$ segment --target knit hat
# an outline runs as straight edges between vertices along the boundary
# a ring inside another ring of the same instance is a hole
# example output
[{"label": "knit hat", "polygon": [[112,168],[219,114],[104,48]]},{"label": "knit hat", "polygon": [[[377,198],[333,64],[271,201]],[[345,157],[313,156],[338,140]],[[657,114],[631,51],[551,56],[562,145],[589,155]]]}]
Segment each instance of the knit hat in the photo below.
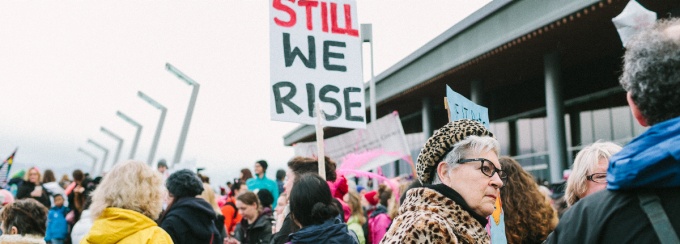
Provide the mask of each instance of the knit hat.
[{"label": "knit hat", "polygon": [[368,202],[370,204],[374,206],[378,204],[379,200],[376,196],[377,195],[377,191],[370,191],[364,195],[364,197]]},{"label": "knit hat", "polygon": [[264,160],[259,160],[255,162],[260,165],[263,169],[263,171],[266,171],[268,167],[268,163]]},{"label": "knit hat", "polygon": [[493,137],[493,134],[489,131],[480,123],[473,120],[463,119],[458,121],[450,122],[435,132],[427,141],[421,151],[417,159],[416,169],[419,180],[424,184],[431,184],[434,178],[434,174],[436,173],[436,167],[446,154],[452,150],[454,144],[472,135],[480,136],[488,136]]},{"label": "knit hat", "polygon": [[194,197],[202,193],[204,189],[201,181],[195,173],[186,169],[175,172],[168,177],[166,181],[166,186],[168,190],[174,198],[190,197]]}]

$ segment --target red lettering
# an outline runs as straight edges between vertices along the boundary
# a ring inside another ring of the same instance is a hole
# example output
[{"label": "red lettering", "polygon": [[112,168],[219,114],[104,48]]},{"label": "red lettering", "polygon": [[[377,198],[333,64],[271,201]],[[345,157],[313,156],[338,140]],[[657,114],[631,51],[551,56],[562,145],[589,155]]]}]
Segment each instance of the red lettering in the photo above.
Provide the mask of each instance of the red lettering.
[{"label": "red lettering", "polygon": [[[278,25],[284,27],[291,27],[295,25],[296,21],[296,14],[294,10],[288,6],[282,4],[281,0],[274,0],[273,3],[273,7],[278,10],[285,12],[289,15],[289,20],[287,21],[283,21],[277,18],[274,18],[274,22]],[[287,1],[293,2],[296,0],[289,0]]]},{"label": "red lettering", "polygon": [[307,28],[308,30],[312,30],[313,28],[312,8],[318,6],[318,2],[315,0],[300,0],[298,3],[299,6],[304,6],[306,10],[306,14]]},{"label": "red lettering", "polygon": [[357,29],[352,29],[351,9],[351,6],[348,4],[344,4],[345,18],[345,29],[347,34],[351,36],[358,36],[359,33]]},{"label": "red lettering", "polygon": [[328,31],[329,33],[328,22],[328,9],[327,4],[326,2],[322,2],[321,5],[321,11],[322,27],[322,31],[327,33]]},{"label": "red lettering", "polygon": [[337,4],[335,3],[331,3],[331,22],[332,26],[331,29],[331,33],[340,34],[345,34],[345,30],[341,28],[338,27],[337,22]]}]

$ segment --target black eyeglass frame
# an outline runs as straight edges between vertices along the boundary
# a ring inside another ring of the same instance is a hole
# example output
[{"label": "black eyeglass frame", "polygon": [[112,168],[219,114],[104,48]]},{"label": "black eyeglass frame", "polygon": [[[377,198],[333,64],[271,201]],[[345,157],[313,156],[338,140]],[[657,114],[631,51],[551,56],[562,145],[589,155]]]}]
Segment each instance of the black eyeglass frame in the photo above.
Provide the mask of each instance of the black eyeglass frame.
[{"label": "black eyeglass frame", "polygon": [[[606,180],[606,173],[592,173],[594,174],[586,175],[586,179],[593,182],[598,183],[604,183],[608,182]],[[599,182],[594,180],[593,177],[594,176],[596,175],[605,175],[605,179],[604,182]]]},{"label": "black eyeglass frame", "polygon": [[[497,168],[496,167],[491,161],[485,158],[473,158],[471,159],[462,159],[458,161],[459,164],[463,164],[465,163],[479,161],[481,164],[480,170],[484,175],[489,177],[493,177],[494,174],[498,174],[500,179],[505,183],[507,179],[507,173],[504,171]],[[484,162],[487,162],[493,167],[494,171],[489,175],[483,171]]]}]

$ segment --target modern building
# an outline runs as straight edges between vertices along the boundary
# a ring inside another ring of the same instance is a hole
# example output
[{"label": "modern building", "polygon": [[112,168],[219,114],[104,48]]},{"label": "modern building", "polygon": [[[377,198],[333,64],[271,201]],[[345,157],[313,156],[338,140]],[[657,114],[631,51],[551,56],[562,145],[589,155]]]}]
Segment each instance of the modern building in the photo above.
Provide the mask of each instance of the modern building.
[{"label": "modern building", "polygon": [[[417,152],[434,130],[449,122],[443,101],[446,85],[475,102],[489,109],[490,128],[502,145],[502,154],[512,156],[537,178],[557,182],[562,181],[564,170],[569,168],[576,152],[583,146],[599,140],[614,141],[623,145],[646,130],[634,121],[627,106],[624,91],[618,83],[624,51],[620,38],[611,20],[620,13],[629,1],[625,0],[579,0],[575,1],[545,0],[499,0],[491,2],[376,77],[377,115],[381,117],[395,110],[399,112],[413,151]],[[640,5],[657,13],[658,18],[680,15],[680,0],[639,0]],[[284,136],[284,145],[315,140],[314,126],[302,125]],[[326,128],[325,137],[331,137],[349,131],[341,128]],[[410,167],[387,166],[385,172],[402,173]],[[367,101],[369,92],[366,86]]]}]

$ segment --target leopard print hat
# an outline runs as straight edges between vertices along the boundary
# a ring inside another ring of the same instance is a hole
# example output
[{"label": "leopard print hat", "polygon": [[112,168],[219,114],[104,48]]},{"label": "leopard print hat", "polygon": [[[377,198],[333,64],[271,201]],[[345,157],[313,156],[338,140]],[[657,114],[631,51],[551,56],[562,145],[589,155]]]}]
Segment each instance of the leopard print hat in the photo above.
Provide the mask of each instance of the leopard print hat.
[{"label": "leopard print hat", "polygon": [[418,157],[416,167],[418,177],[422,184],[431,184],[433,180],[437,165],[452,148],[454,144],[465,139],[470,135],[494,137],[492,133],[488,130],[479,122],[473,120],[463,119],[458,121],[450,122],[433,133],[434,134],[427,140]]}]

